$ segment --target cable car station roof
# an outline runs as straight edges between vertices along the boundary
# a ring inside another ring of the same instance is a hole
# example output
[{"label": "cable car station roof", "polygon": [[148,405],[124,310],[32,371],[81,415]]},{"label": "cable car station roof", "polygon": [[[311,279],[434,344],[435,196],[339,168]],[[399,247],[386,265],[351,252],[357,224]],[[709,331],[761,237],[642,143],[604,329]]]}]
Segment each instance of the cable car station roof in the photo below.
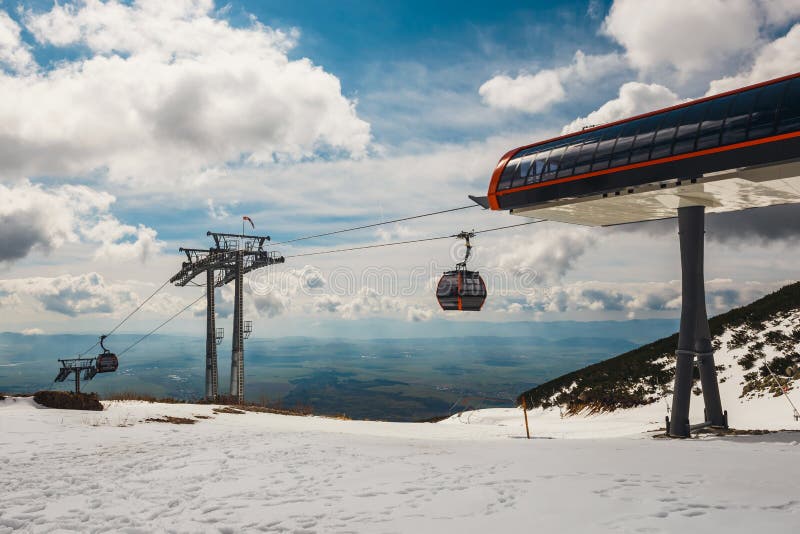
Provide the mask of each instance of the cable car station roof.
[{"label": "cable car station roof", "polygon": [[517,215],[595,226],[601,226],[675,217],[679,206],[703,206],[711,213],[789,203],[800,202],[800,73],[792,75],[515,149],[503,156],[495,169],[488,192],[488,205],[495,210],[506,209]]}]

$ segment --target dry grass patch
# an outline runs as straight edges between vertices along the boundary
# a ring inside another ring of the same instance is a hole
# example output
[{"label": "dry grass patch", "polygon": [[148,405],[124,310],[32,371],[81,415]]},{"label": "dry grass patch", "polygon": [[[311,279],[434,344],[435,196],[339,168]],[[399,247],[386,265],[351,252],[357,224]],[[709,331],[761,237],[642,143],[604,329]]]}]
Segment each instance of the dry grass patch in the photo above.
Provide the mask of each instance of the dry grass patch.
[{"label": "dry grass patch", "polygon": [[159,418],[149,418],[145,419],[145,422],[165,423],[178,424],[192,424],[196,423],[196,420],[189,418],[170,416],[164,416]]},{"label": "dry grass patch", "polygon": [[243,414],[246,412],[229,406],[225,406],[218,408],[213,408],[213,412],[219,414]]},{"label": "dry grass patch", "polygon": [[180,404],[185,404],[186,401],[168,397],[159,398],[151,395],[137,393],[132,391],[125,391],[123,392],[113,393],[105,396],[103,400],[118,401],[141,401],[151,403]]},{"label": "dry grass patch", "polygon": [[99,401],[97,395],[93,393],[89,394],[80,393],[76,394],[72,392],[62,391],[39,391],[34,394],[33,399],[38,404],[49,408],[78,410],[103,411],[103,406]]}]

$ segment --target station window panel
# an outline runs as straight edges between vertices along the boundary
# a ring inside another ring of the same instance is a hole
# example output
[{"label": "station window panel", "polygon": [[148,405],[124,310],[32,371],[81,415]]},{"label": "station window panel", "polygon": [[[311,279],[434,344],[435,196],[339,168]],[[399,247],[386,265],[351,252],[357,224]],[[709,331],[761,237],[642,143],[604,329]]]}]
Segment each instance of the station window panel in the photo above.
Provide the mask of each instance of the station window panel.
[{"label": "station window panel", "polygon": [[735,96],[735,99],[731,105],[726,119],[722,128],[721,145],[727,145],[737,143],[745,140],[750,116],[755,99],[758,90],[749,90]]},{"label": "station window panel", "polygon": [[796,78],[791,81],[783,98],[782,104],[779,113],[779,121],[777,133],[786,133],[800,131],[800,78]]},{"label": "station window panel", "polygon": [[656,159],[670,156],[672,151],[672,145],[680,118],[685,109],[676,109],[664,114],[659,128],[654,137],[650,157],[650,159]]},{"label": "station window panel", "polygon": [[637,133],[633,143],[631,152],[630,163],[635,163],[645,161],[649,158],[654,135],[662,119],[662,115],[656,115],[637,121],[639,125]]},{"label": "station window panel", "polygon": [[681,154],[694,151],[699,126],[702,121],[709,103],[707,102],[687,106],[680,118],[680,123],[677,130],[673,147],[673,155]]},{"label": "station window panel", "polygon": [[596,171],[608,168],[615,143],[622,128],[621,126],[615,126],[607,129],[602,132],[602,135],[597,147],[591,168],[591,171]]},{"label": "station window panel", "polygon": [[519,159],[512,159],[507,163],[505,168],[498,182],[497,190],[503,190],[508,189],[511,185],[514,176],[517,170]]},{"label": "station window panel", "polygon": [[580,153],[576,161],[574,171],[574,175],[586,173],[590,171],[591,165],[598,143],[597,137],[588,140],[582,145]]},{"label": "station window panel", "polygon": [[541,180],[546,181],[554,179],[558,170],[560,161],[566,148],[562,146],[552,150],[545,165]]},{"label": "station window panel", "polygon": [[632,146],[638,126],[637,121],[633,121],[623,125],[623,128],[617,140],[611,159],[610,167],[617,167],[627,164],[630,156],[630,150]]},{"label": "station window panel", "polygon": [[776,126],[776,117],[777,109],[786,88],[786,82],[765,86],[759,89],[750,119],[747,138],[750,139],[757,139],[769,136],[773,134]]},{"label": "station window panel", "polygon": [[547,160],[550,150],[546,149],[544,151],[537,153],[530,172],[529,173],[525,184],[535,183],[539,182]]},{"label": "station window panel", "polygon": [[560,178],[570,176],[573,174],[574,167],[583,144],[579,141],[573,144],[572,144],[567,147],[558,168],[557,177]]},{"label": "station window panel", "polygon": [[700,126],[700,130],[698,136],[696,149],[700,150],[717,147],[720,143],[721,134],[723,123],[733,100],[734,96],[733,95],[713,100],[708,102],[708,109],[703,121]]},{"label": "station window panel", "polygon": [[518,187],[524,184],[527,177],[536,154],[534,153],[530,153],[520,158],[516,173],[512,176],[511,188]]}]

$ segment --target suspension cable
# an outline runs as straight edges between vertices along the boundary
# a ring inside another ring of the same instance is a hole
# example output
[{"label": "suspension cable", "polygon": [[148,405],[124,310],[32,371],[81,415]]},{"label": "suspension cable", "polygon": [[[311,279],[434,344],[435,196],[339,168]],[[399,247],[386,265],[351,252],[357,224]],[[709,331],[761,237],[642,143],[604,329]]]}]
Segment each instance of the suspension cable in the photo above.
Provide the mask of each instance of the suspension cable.
[{"label": "suspension cable", "polygon": [[204,290],[203,294],[193,301],[171,316],[166,320],[146,334],[142,336],[133,343],[123,350],[117,354],[119,357],[131,349],[174,319],[176,318],[188,309],[199,301],[206,296],[206,292]]},{"label": "suspension cable", "polygon": [[383,225],[406,221],[447,213],[471,208],[480,207],[477,203],[459,207],[411,216],[375,223],[349,228],[342,229],[330,232],[302,237],[292,239],[271,244],[274,246],[322,237],[334,235],[353,231],[375,227]]},{"label": "suspension cable", "polygon": [[[137,312],[169,283],[171,279],[168,279],[160,286],[143,301],[135,308],[112,329],[105,335],[106,338],[110,336],[124,324],[129,319]],[[83,356],[100,344],[98,340],[90,347],[78,356]]]},{"label": "suspension cable", "polygon": [[[447,235],[445,236],[439,236],[410,240],[377,244],[321,251],[297,254],[284,256],[286,258],[293,258],[309,256],[322,255],[368,249],[417,243],[447,239],[451,239],[457,235]],[[475,231],[474,234],[478,234],[529,225],[544,222],[544,220],[537,220],[511,225]]]}]

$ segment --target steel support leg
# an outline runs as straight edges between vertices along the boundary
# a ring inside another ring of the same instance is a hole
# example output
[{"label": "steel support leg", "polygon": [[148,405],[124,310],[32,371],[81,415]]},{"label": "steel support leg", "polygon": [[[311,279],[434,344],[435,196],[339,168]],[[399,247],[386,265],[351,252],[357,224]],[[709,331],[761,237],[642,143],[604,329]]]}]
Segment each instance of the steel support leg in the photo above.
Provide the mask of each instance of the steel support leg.
[{"label": "steel support leg", "polygon": [[689,412],[693,379],[693,369],[695,358],[697,358],[706,411],[706,417],[712,426],[726,426],[726,418],[722,410],[705,303],[704,278],[703,272],[704,262],[704,206],[691,206],[678,209],[679,228],[682,274],[682,305],[679,338],[676,354],[676,372],[673,394],[672,415],[668,432],[673,437],[689,437]]},{"label": "steel support leg", "polygon": [[218,369],[215,318],[215,289],[214,270],[209,268],[206,272],[207,276],[206,286],[207,308],[206,356],[205,379],[205,396],[207,400],[215,400],[218,395]]},{"label": "steel support leg", "polygon": [[230,394],[241,404],[244,399],[244,371],[243,348],[243,251],[236,251],[235,276],[235,288],[232,351],[231,370],[231,387]]}]

